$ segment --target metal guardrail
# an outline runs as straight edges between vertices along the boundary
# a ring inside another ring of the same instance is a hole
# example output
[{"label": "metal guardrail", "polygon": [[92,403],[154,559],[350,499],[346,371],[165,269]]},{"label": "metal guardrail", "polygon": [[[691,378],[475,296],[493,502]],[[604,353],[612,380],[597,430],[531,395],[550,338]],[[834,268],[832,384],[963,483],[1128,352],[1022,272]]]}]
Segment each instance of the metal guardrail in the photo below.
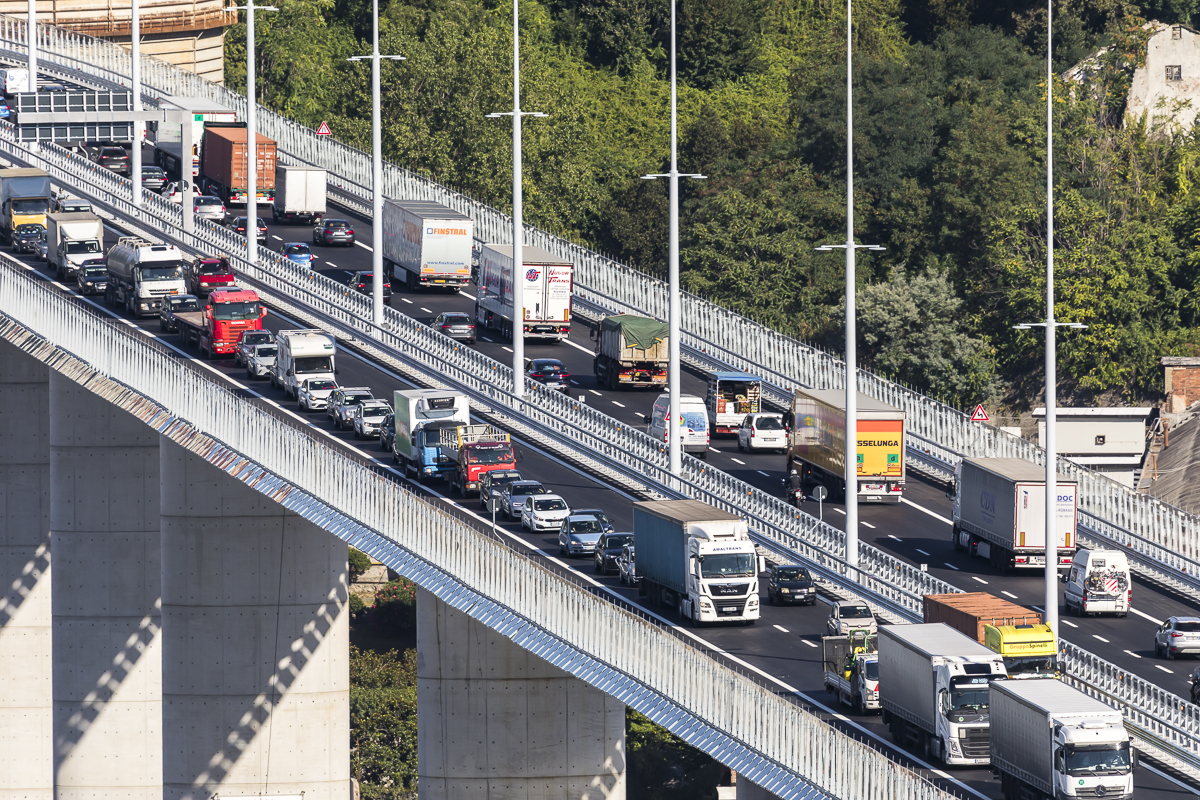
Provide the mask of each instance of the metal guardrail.
[{"label": "metal guardrail", "polygon": [[310,431],[285,424],[265,409],[256,407],[143,337],[100,316],[7,261],[0,268],[0,336],[252,487],[377,558],[445,601],[569,673],[609,693],[783,798],[942,800],[950,794],[820,720],[788,698],[723,665],[648,620],[591,593],[439,509],[315,437]]}]

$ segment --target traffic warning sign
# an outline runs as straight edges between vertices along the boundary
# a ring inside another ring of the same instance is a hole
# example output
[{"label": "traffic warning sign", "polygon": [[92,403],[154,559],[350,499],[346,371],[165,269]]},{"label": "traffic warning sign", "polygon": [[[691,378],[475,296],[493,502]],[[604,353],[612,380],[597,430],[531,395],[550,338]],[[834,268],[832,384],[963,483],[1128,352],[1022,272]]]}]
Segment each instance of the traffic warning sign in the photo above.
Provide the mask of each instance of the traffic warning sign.
[{"label": "traffic warning sign", "polygon": [[971,421],[978,422],[988,422],[990,419],[982,404],[978,404],[971,417]]},{"label": "traffic warning sign", "polygon": [[322,121],[316,132],[316,135],[325,136],[331,136],[332,133],[326,121]]}]

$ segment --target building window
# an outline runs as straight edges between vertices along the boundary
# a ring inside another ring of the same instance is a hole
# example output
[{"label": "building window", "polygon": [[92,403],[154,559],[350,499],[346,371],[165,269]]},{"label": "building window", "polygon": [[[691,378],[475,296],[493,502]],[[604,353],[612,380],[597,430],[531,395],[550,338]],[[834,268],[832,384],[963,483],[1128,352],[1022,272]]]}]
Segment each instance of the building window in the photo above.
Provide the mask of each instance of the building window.
[{"label": "building window", "polygon": [[1172,40],[1182,40],[1182,26],[1172,26]]},{"label": "building window", "polygon": [[1166,68],[1166,80],[1169,82],[1182,80],[1182,69],[1180,65],[1168,65]]}]

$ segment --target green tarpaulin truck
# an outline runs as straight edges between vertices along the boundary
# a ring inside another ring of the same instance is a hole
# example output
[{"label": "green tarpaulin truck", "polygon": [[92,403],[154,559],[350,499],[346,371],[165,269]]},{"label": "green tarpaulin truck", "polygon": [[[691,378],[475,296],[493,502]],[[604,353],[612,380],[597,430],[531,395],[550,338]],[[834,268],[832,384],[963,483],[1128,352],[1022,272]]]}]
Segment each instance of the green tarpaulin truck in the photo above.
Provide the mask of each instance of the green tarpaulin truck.
[{"label": "green tarpaulin truck", "polygon": [[610,389],[630,387],[665,387],[667,380],[668,352],[668,323],[633,315],[620,314],[604,318],[593,335],[597,342],[594,364],[594,373],[599,384]]}]

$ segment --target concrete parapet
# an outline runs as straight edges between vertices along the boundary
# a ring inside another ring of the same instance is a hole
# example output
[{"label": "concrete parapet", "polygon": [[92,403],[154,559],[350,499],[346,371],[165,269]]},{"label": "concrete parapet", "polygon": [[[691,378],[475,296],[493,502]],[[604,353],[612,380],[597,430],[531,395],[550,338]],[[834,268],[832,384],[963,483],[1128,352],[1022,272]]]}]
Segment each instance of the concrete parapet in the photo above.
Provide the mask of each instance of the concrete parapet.
[{"label": "concrete parapet", "polygon": [[50,372],[50,528],[55,567],[53,598],[55,797],[65,799],[157,800],[162,797],[159,484],[158,434],[132,416],[57,373]]},{"label": "concrete parapet", "polygon": [[418,751],[419,795],[422,800],[498,800],[512,798],[544,798],[548,800],[624,800],[626,792],[625,709],[622,703],[546,662],[423,590],[418,590]]},{"label": "concrete parapet", "polygon": [[50,550],[49,367],[6,342],[0,342],[0,800],[48,800],[53,794],[52,651]]},{"label": "concrete parapet", "polygon": [[164,797],[175,800],[246,795],[304,795],[305,800],[345,800],[349,791],[349,634],[347,545],[165,438],[161,445],[163,565],[163,681]]}]

